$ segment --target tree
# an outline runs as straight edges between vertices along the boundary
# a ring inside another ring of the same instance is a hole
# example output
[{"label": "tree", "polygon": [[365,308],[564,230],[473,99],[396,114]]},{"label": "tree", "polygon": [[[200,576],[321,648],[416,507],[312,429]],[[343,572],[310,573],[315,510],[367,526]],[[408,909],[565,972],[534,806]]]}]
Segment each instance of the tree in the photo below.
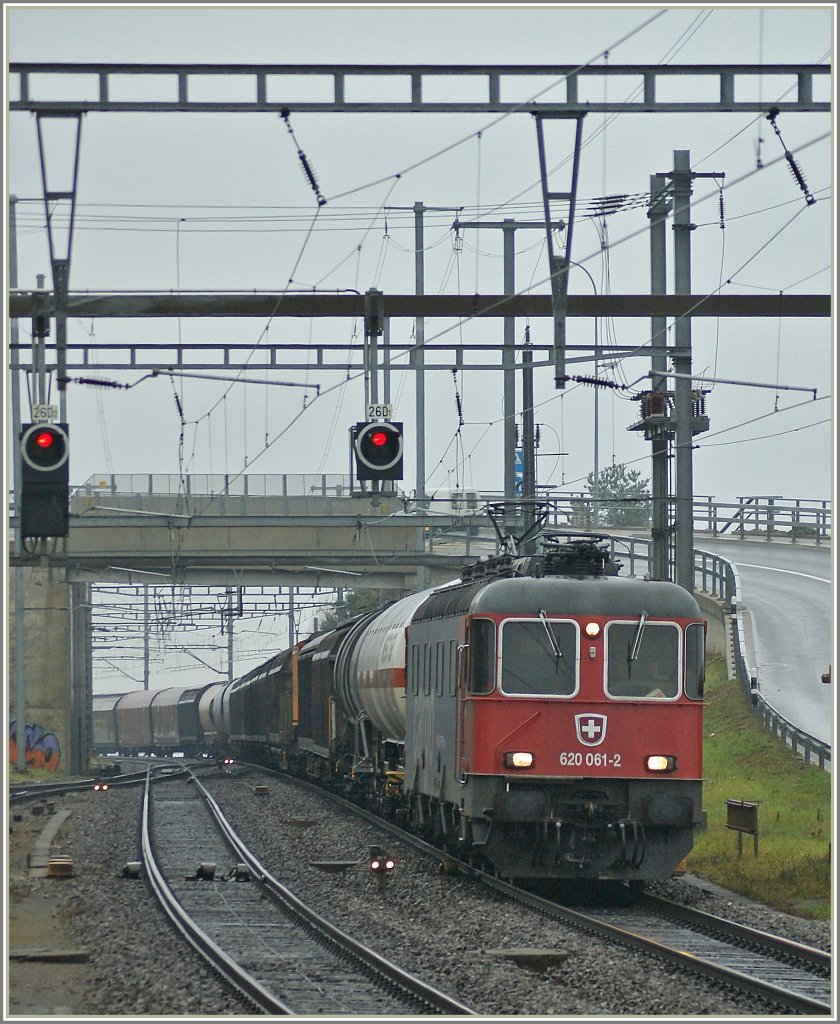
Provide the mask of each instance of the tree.
[{"label": "tree", "polygon": [[325,630],[335,628],[339,623],[355,616],[378,608],[382,603],[379,590],[363,589],[353,590],[345,590],[343,604],[336,606],[336,610],[325,613],[320,619],[319,628]]},{"label": "tree", "polygon": [[[617,527],[646,527],[650,525],[651,513],[651,497],[648,479],[642,479],[640,471],[628,469],[624,464],[614,464],[601,470],[598,475],[599,524]],[[595,480],[594,473],[590,473],[587,479],[587,488],[591,496],[595,496]]]}]

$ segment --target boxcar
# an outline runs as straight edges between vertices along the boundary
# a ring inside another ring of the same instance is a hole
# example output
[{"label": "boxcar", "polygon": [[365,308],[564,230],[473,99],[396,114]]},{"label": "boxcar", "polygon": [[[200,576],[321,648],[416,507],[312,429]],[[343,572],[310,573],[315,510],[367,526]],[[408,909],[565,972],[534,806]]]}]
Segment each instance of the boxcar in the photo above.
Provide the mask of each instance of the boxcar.
[{"label": "boxcar", "polygon": [[117,737],[115,711],[116,706],[123,696],[122,694],[96,695],[92,697],[92,729],[93,747],[97,752],[110,753],[117,751]]},{"label": "boxcar", "polygon": [[161,753],[168,755],[181,748],[178,711],[179,701],[187,688],[169,688],[157,691],[151,703],[150,709],[151,713],[153,741],[157,750]]},{"label": "boxcar", "polygon": [[150,751],[153,746],[153,738],[150,706],[158,691],[143,690],[124,694],[117,703],[115,709],[117,739],[120,753],[129,754]]}]

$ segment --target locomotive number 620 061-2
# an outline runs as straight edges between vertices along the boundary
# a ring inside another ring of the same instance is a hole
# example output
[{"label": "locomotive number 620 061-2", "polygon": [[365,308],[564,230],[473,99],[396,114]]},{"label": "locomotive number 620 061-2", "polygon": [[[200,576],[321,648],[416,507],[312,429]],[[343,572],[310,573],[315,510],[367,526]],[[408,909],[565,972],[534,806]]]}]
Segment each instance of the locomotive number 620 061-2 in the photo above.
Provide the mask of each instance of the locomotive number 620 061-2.
[{"label": "locomotive number 620 061-2", "polygon": [[621,767],[621,755],[589,752],[585,753],[577,752],[562,752],[559,758],[561,766],[569,766],[573,767],[585,765],[589,767]]}]

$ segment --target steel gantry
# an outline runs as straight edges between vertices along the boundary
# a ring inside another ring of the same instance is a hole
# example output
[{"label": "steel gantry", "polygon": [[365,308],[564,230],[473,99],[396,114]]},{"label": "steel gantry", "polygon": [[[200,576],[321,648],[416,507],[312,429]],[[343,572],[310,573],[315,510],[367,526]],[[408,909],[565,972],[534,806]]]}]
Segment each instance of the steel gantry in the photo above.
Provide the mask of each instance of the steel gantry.
[{"label": "steel gantry", "polygon": [[[814,98],[814,81],[831,74],[831,66],[815,64],[577,65],[545,65],[229,64],[56,63],[15,61],[10,63],[11,110],[58,113],[99,112],[231,112],[492,113],[506,112],[555,113],[761,112],[767,105],[744,97],[750,82],[760,75],[766,84],[774,79],[796,84],[795,96],[773,104],[780,111],[828,112],[830,102]],[[469,80],[484,82],[486,98],[472,101],[427,98],[424,87],[432,89],[443,80],[447,83]],[[254,90],[250,100],[198,99],[209,81],[243,79]],[[659,99],[659,87],[689,76],[697,81],[690,97],[674,100]],[[605,79],[617,79],[634,87],[638,97],[622,100],[603,99]],[[378,79],[388,86],[379,91],[389,99],[355,99],[352,93],[357,84]],[[39,93],[61,75],[60,89],[66,94],[70,80],[78,87],[73,98],[58,99]],[[170,99],[143,99],[143,87],[154,81],[151,91],[157,91],[161,80],[171,88]],[[529,96],[511,95],[524,78]],[[563,90],[563,98],[545,96],[555,87]],[[306,98],[299,98],[301,80],[305,83]],[[542,79],[546,84],[535,88],[533,82]]]}]

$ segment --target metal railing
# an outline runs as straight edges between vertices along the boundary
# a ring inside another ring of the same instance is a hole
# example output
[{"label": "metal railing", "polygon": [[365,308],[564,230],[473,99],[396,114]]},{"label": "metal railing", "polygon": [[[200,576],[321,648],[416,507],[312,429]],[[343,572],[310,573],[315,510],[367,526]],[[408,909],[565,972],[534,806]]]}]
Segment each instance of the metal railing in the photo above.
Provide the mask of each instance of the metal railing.
[{"label": "metal railing", "polygon": [[[86,499],[109,497],[133,498],[141,503],[150,496],[231,497],[247,499],[298,496],[348,497],[360,495],[349,474],[98,474],[71,489],[71,495]],[[830,544],[832,535],[832,502],[821,499],[786,499],[775,496],[745,496],[734,502],[718,502],[711,496],[694,496],[693,515],[694,532],[747,539]],[[649,498],[635,502],[624,499],[595,499],[582,492],[547,491],[538,498],[549,505],[548,527],[594,532],[620,528],[649,529]],[[483,505],[504,501],[504,493],[472,489],[438,489],[420,502],[429,510],[469,516],[481,515]],[[409,502],[414,495],[395,486],[395,493]],[[230,505],[230,514],[245,515],[242,504]],[[9,492],[9,519],[15,515],[13,490]],[[248,506],[249,514],[262,514],[257,502]],[[224,514],[223,507],[214,509],[214,514]]]},{"label": "metal railing", "polygon": [[89,496],[118,495],[122,496],[175,495],[182,494],[206,497],[227,495],[240,497],[293,496],[351,496],[351,476],[340,474],[183,474],[149,474],[109,474],[95,475],[74,489],[74,493]]}]

